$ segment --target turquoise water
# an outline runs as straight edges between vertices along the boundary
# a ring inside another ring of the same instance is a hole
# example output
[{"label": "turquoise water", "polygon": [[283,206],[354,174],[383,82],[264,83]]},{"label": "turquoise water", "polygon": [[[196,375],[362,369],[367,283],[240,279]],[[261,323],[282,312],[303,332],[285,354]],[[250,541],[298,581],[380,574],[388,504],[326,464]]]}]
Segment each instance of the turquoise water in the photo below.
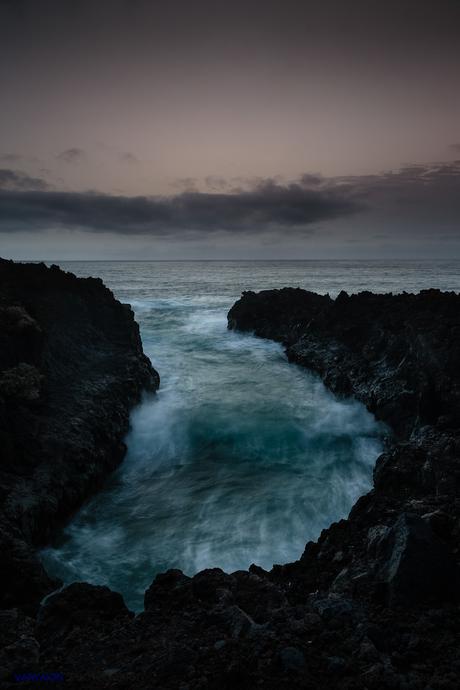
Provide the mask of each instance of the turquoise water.
[{"label": "turquoise water", "polygon": [[226,330],[226,314],[243,289],[261,289],[291,285],[336,295],[340,290],[412,291],[427,287],[459,290],[457,262],[271,262],[61,262],[62,267],[79,275],[100,276],[120,300],[131,303],[140,324],[144,348],[161,376],[161,389],[155,397],[146,395],[141,405],[133,411],[126,460],[109,479],[103,491],[88,502],[42,554],[47,569],[67,582],[85,580],[122,592],[130,608],[142,609],[143,593],[157,573],[174,566],[192,574],[206,567],[218,566],[230,572],[256,563],[266,568],[299,558],[307,541],[316,537],[330,522],[346,516],[356,499],[371,487],[372,468],[382,448],[384,431],[362,405],[352,400],[337,400],[312,373],[287,363],[281,345]]}]

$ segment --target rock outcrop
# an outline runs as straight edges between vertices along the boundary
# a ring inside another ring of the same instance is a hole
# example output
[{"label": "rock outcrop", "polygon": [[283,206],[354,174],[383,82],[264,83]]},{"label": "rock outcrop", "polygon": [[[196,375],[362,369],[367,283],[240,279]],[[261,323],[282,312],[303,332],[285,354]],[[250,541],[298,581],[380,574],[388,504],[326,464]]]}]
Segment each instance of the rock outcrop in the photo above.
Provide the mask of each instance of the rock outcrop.
[{"label": "rock outcrop", "polygon": [[[269,573],[254,565],[248,570],[227,574],[218,569],[205,570],[191,578],[174,569],[157,576],[145,594],[145,612],[135,616],[126,609],[120,596],[104,587],[76,583],[50,596],[42,605],[35,620],[17,608],[0,614],[9,631],[3,633],[0,660],[5,684],[15,687],[14,673],[60,674],[69,688],[174,688],[185,690],[239,688],[369,690],[457,690],[460,671],[460,631],[458,565],[460,554],[460,357],[460,296],[428,290],[417,295],[341,295],[335,300],[299,290],[287,289],[244,294],[229,313],[229,326],[285,343],[289,360],[312,369],[339,395],[356,396],[394,431],[391,441],[375,466],[373,490],[357,502],[349,517],[324,529],[318,541],[308,543],[300,560],[294,563],[275,566]],[[31,357],[20,360],[37,371],[22,368],[7,380],[8,390],[21,392],[24,407],[35,406],[43,372]],[[23,328],[32,328],[25,318]]]},{"label": "rock outcrop", "polygon": [[362,400],[375,416],[387,422],[396,434],[408,439],[413,429],[426,425],[456,428],[460,427],[460,299],[457,294],[426,290],[418,294],[378,295],[367,292],[349,296],[344,291],[334,300],[305,291],[286,289],[246,294],[233,306],[228,315],[229,327],[252,331],[257,335],[284,342],[290,360],[318,372],[328,387],[340,395],[350,395]]},{"label": "rock outcrop", "polygon": [[[452,596],[456,569],[449,564],[459,545],[449,540],[460,527],[457,523],[460,480],[460,295],[425,289],[420,294],[378,295],[366,292],[351,296],[343,292],[334,300],[324,297],[320,305],[310,309],[313,294],[298,290],[297,305],[304,299],[305,309],[290,311],[292,290],[285,289],[245,294],[228,313],[229,327],[247,330],[285,342],[288,360],[317,372],[329,388],[339,395],[356,397],[391,428],[395,439],[377,461],[374,473],[374,490],[357,503],[343,529],[344,533],[364,527],[370,532],[362,542],[368,552],[350,566],[356,577],[358,568],[363,571],[358,579],[360,588],[367,579],[374,586],[385,579],[376,574],[387,567],[393,572],[392,600],[398,587],[397,582],[412,562],[412,598],[418,590],[418,580],[426,580],[425,586],[420,586],[424,596],[438,598]],[[276,305],[272,331],[268,329],[268,305],[272,302]],[[327,577],[323,566],[323,583],[339,575],[335,567]],[[428,560],[441,564],[427,577]],[[309,559],[316,546],[307,546],[305,560]],[[339,580],[342,588],[347,578],[342,570]],[[282,326],[279,320],[280,310],[283,314]],[[371,565],[373,559],[384,563]]]},{"label": "rock outcrop", "polygon": [[1,577],[0,604],[3,608],[18,607],[30,614],[35,612],[42,597],[57,586],[43,569],[35,554],[36,546],[47,541],[52,530],[75,510],[89,494],[95,491],[109,472],[119,464],[125,452],[123,438],[128,428],[130,408],[139,400],[143,389],[156,390],[160,379],[142,350],[139,330],[129,306],[119,303],[99,279],[79,279],[55,266],[48,268],[42,264],[21,264],[0,260],[0,525]]}]

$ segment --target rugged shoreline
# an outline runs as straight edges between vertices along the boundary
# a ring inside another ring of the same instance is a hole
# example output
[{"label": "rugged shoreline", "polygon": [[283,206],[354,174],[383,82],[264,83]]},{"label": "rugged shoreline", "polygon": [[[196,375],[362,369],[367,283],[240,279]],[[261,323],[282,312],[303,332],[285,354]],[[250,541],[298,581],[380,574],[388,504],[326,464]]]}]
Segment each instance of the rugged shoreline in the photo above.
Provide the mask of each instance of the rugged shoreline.
[{"label": "rugged shoreline", "polygon": [[228,326],[285,343],[289,360],[315,370],[336,394],[357,397],[392,428],[395,439],[376,464],[373,490],[358,501],[348,518],[325,529],[317,543],[308,543],[300,560],[266,572],[256,566],[229,575],[218,569],[204,571],[191,578],[174,569],[156,577],[145,595],[145,611],[137,616],[129,612],[119,594],[83,583],[71,585],[48,599],[35,620],[10,606],[1,613],[4,630],[0,659],[5,669],[2,678],[14,686],[12,672],[62,673],[68,688],[120,688],[292,688],[356,690],[455,690],[460,672],[458,585],[460,530],[460,295],[429,290],[416,295],[341,295],[335,299],[289,288],[244,295],[229,311]]},{"label": "rugged shoreline", "polygon": [[2,565],[1,608],[18,607],[29,613],[36,611],[41,598],[57,586],[43,569],[35,554],[35,547],[46,542],[51,532],[100,486],[107,474],[121,462],[125,451],[123,438],[128,428],[130,408],[139,401],[143,389],[156,390],[160,379],[142,350],[138,326],[128,305],[121,305],[99,279],[80,279],[55,267],[48,268],[42,264],[19,264],[0,260],[0,431],[2,448],[0,529]]},{"label": "rugged shoreline", "polygon": [[[228,313],[229,326],[284,342],[289,360],[317,372],[329,388],[338,395],[353,396],[361,400],[376,417],[386,422],[394,433],[394,440],[389,449],[378,458],[374,472],[374,490],[359,500],[342,526],[332,527],[322,546],[309,544],[302,560],[308,563],[307,572],[320,557],[322,574],[317,574],[315,585],[361,594],[387,606],[393,603],[424,605],[445,600],[453,601],[458,579],[460,448],[460,295],[425,289],[420,294],[378,295],[366,292],[350,296],[343,292],[334,300],[301,290],[285,289],[244,294]],[[355,528],[375,529],[375,535],[361,533],[361,551],[353,544],[353,558],[332,565],[325,556],[326,542],[341,530],[342,547]],[[390,542],[421,542],[407,549],[412,554],[406,563],[400,563],[397,549]],[[431,558],[429,540],[438,556]],[[392,572],[387,572],[393,555]]]}]

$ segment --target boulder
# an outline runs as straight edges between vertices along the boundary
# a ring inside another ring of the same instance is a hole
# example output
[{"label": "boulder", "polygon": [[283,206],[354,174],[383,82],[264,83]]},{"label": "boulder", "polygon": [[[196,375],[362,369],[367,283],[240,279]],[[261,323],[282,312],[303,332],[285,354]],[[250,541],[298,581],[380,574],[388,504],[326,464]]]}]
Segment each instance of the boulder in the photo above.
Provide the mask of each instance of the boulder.
[{"label": "boulder", "polygon": [[455,563],[447,546],[434,532],[427,521],[416,515],[402,513],[388,532],[382,538],[379,544],[375,577],[377,591],[388,606],[428,606],[436,602],[450,601],[453,597],[456,587],[456,572]]}]

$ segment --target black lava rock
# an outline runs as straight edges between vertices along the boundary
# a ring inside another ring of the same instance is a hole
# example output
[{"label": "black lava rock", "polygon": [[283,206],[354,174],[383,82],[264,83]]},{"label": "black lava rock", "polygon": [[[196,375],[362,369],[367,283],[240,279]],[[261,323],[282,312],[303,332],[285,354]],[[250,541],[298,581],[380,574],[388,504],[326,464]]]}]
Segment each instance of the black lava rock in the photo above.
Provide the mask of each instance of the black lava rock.
[{"label": "black lava rock", "polygon": [[122,460],[125,450],[123,438],[128,428],[130,410],[145,389],[155,391],[159,384],[158,375],[143,352],[138,328],[129,305],[120,304],[98,278],[80,279],[55,267],[48,268],[42,264],[21,264],[0,260],[0,543],[2,554],[0,605],[4,607],[19,606],[30,613],[37,609],[40,599],[59,584],[49,578],[35,555],[35,545],[47,542],[52,531],[101,485],[104,479]]},{"label": "black lava rock", "polygon": [[377,589],[384,594],[386,603],[393,606],[398,605],[405,607],[438,603],[451,600],[455,592],[457,582],[455,562],[447,546],[433,531],[427,521],[416,515],[403,513],[380,542],[375,576]]}]

